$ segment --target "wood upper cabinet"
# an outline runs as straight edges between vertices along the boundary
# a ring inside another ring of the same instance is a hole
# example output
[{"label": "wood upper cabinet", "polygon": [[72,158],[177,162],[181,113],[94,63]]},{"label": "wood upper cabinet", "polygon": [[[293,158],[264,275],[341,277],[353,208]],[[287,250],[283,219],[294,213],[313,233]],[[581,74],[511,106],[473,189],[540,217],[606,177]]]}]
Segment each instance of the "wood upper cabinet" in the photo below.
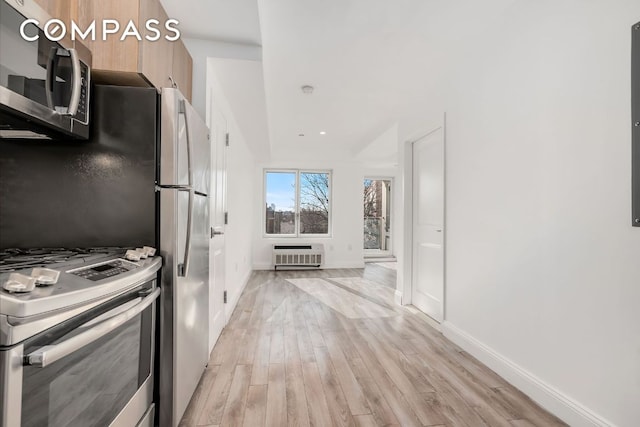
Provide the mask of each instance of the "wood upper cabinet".
[{"label": "wood upper cabinet", "polygon": [[95,20],[97,28],[95,40],[85,40],[84,42],[93,53],[92,74],[96,80],[101,80],[101,71],[111,71],[139,73],[139,66],[140,42],[133,37],[128,37],[122,41],[115,34],[108,37],[106,41],[102,41],[101,19],[110,19],[118,21],[122,26],[132,20],[137,24],[139,20],[140,5],[137,1],[123,0],[112,0],[108,1],[94,0],[79,0],[80,4],[78,12],[79,24],[81,28],[86,28]]},{"label": "wood upper cabinet", "polygon": [[186,97],[191,101],[192,89],[192,83],[193,65],[192,58],[181,40],[179,40],[173,43],[173,55],[172,72],[171,74],[177,86],[184,95]]},{"label": "wood upper cabinet", "polygon": [[[173,86],[170,77],[172,72],[173,46],[175,42],[171,42],[162,37],[155,41],[150,41],[143,37],[140,43],[140,71],[156,88],[169,87]],[[143,32],[145,22],[150,19],[157,19],[162,27],[168,18],[166,13],[158,0],[140,0],[140,27]]]},{"label": "wood upper cabinet", "polygon": [[[98,25],[105,19],[117,20],[121,26],[119,34],[113,34],[103,41],[101,30],[97,29],[96,41],[85,41],[93,55],[92,75],[94,82],[137,86],[172,87],[174,81],[187,99],[191,100],[192,60],[182,41],[169,41],[164,38],[165,33],[164,24],[168,18],[159,0],[79,0],[78,12],[78,20],[81,27],[86,28],[94,19]],[[154,26],[163,34],[157,41],[147,41],[145,24],[150,19],[157,19],[161,24]],[[122,42],[119,36],[131,19],[142,36],[141,42],[135,36],[128,36]]]},{"label": "wood upper cabinet", "polygon": [[62,20],[69,29],[72,20],[78,20],[78,2],[83,0],[34,0],[34,2],[47,12],[52,17]]}]

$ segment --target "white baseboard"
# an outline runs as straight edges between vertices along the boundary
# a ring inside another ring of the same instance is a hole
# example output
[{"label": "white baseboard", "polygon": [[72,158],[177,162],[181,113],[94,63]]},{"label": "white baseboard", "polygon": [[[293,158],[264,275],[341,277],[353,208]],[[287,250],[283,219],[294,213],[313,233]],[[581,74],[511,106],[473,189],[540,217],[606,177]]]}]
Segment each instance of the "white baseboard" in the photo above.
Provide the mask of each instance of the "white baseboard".
[{"label": "white baseboard", "polygon": [[241,282],[242,286],[232,294],[227,296],[229,297],[227,302],[227,306],[225,308],[225,325],[228,323],[236,307],[240,297],[247,285],[252,273],[252,270],[248,270]]},{"label": "white baseboard", "polygon": [[396,289],[395,291],[394,298],[394,302],[398,305],[402,305],[402,298],[403,294],[401,290]]},{"label": "white baseboard", "polygon": [[603,418],[526,370],[500,354],[449,322],[445,320],[442,324],[442,332],[446,337],[482,362],[501,376],[507,381],[526,394],[540,405],[573,427],[617,427],[613,423]]}]

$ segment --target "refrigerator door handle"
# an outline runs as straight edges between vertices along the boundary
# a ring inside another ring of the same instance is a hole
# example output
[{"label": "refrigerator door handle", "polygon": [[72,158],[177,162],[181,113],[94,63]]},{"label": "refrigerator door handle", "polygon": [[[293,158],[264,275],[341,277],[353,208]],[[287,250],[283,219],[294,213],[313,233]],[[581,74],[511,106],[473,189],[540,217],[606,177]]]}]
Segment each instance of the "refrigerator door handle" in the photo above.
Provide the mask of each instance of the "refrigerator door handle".
[{"label": "refrigerator door handle", "polygon": [[179,102],[179,114],[182,114],[184,116],[185,124],[185,130],[187,146],[187,154],[188,176],[188,186],[193,189],[194,182],[193,175],[192,148],[189,130],[189,123],[185,101],[183,98]]},{"label": "refrigerator door handle", "polygon": [[193,215],[194,201],[195,197],[195,193],[193,189],[178,189],[178,191],[188,191],[189,195],[188,201],[187,222],[187,226],[185,244],[184,256],[183,263],[178,264],[178,269],[177,274],[181,277],[186,277],[188,274],[190,257],[191,239],[192,233]]},{"label": "refrigerator door handle", "polygon": [[184,116],[187,147],[188,183],[189,190],[188,212],[186,238],[185,244],[184,259],[182,264],[178,264],[178,275],[185,278],[188,274],[191,242],[193,216],[194,198],[195,196],[193,188],[194,181],[193,177],[192,154],[193,153],[189,129],[189,121],[185,101],[186,100],[182,99],[179,102],[179,113]]}]

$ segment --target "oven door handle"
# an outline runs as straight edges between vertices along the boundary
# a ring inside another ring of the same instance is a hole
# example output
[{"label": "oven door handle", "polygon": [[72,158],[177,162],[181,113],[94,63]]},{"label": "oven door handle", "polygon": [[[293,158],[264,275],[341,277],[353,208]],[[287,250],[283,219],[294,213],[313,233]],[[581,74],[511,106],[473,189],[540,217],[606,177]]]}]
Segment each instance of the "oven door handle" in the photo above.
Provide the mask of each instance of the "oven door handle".
[{"label": "oven door handle", "polygon": [[25,364],[37,367],[43,368],[79,350],[116,329],[139,314],[147,308],[154,302],[161,292],[160,288],[156,288],[153,292],[141,300],[138,304],[126,311],[97,325],[86,331],[58,344],[43,347],[31,353],[25,357]]}]

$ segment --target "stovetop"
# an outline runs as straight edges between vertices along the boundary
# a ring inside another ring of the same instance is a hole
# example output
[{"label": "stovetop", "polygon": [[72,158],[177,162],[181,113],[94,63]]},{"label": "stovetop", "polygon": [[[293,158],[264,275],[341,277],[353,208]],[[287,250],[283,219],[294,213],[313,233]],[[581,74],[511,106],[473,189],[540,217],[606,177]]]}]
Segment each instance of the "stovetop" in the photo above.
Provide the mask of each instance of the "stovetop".
[{"label": "stovetop", "polygon": [[[4,315],[19,318],[51,314],[90,303],[94,301],[110,297],[142,282],[155,278],[156,272],[161,268],[162,260],[158,255],[135,261],[130,261],[124,258],[127,248],[117,247],[104,248],[79,248],[11,249],[0,251],[0,317]],[[2,288],[2,284],[9,280],[13,272],[28,276],[32,274],[34,268],[42,267],[56,271],[60,273],[55,284],[35,287],[32,291],[23,293],[18,292],[12,293]]]},{"label": "stovetop", "polygon": [[23,249],[10,249],[0,250],[0,273],[18,271],[24,269],[41,267],[58,268],[66,268],[94,261],[99,261],[108,257],[124,255],[127,249],[133,249],[122,247],[97,247],[93,248],[45,248]]}]

